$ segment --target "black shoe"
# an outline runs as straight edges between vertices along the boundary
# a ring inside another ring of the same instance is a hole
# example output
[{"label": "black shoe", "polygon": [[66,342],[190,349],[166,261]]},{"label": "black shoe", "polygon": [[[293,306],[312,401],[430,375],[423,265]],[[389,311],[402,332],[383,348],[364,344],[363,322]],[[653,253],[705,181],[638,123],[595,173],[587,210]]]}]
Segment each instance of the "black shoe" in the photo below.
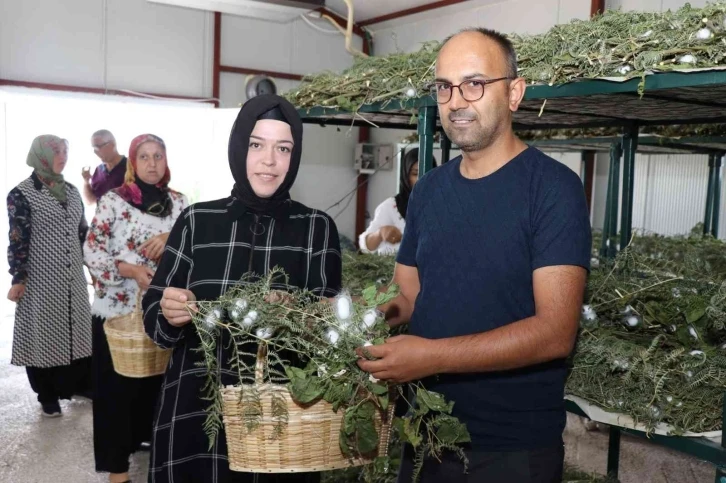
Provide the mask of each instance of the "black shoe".
[{"label": "black shoe", "polygon": [[151,443],[149,442],[144,442],[140,443],[138,450],[141,451],[150,451],[151,447]]},{"label": "black shoe", "polygon": [[58,401],[54,401],[56,402],[42,404],[42,413],[41,413],[43,417],[52,418],[60,417],[62,414],[62,412]]}]

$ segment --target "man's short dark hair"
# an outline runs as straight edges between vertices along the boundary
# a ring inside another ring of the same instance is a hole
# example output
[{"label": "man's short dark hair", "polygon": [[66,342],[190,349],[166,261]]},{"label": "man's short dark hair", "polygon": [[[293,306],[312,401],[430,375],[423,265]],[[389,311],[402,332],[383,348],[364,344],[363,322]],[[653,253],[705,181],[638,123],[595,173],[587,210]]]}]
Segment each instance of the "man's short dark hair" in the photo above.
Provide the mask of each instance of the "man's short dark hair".
[{"label": "man's short dark hair", "polygon": [[504,55],[506,64],[506,69],[505,76],[516,79],[518,70],[517,63],[517,56],[512,42],[503,34],[497,31],[485,28],[475,27],[471,27],[462,30],[446,38],[443,43],[442,47],[455,36],[467,32],[473,32],[478,33],[491,40],[499,46]]}]

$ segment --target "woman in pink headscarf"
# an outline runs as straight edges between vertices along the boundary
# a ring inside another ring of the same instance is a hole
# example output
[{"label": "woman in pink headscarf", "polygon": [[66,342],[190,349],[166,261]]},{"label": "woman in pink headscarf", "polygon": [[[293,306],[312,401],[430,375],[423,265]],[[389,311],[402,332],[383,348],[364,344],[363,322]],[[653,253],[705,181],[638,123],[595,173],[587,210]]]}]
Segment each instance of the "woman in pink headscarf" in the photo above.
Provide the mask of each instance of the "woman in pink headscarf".
[{"label": "woman in pink headscarf", "polygon": [[150,440],[153,410],[163,376],[135,379],[122,376],[114,371],[109,348],[103,329],[106,318],[131,313],[136,309],[137,294],[147,290],[165,246],[168,235],[176,219],[187,205],[186,197],[168,187],[170,176],[163,139],[150,134],[136,136],[131,144],[124,185],[100,197],[84,248],[85,260],[95,281],[95,299],[91,309],[93,318],[94,444],[96,471],[110,473],[109,482],[116,483],[128,481],[129,457],[142,443]]}]

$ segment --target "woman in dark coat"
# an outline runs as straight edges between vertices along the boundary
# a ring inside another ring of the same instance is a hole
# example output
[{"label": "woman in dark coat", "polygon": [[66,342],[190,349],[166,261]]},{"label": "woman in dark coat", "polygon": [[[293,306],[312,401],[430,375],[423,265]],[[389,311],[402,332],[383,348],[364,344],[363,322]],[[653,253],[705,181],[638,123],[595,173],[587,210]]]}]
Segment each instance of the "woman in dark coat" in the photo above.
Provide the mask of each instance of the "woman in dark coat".
[{"label": "woman in dark coat", "polygon": [[[187,302],[217,299],[249,273],[263,276],[276,266],[282,267],[289,276],[288,285],[276,287],[283,290],[295,287],[308,290],[323,298],[337,295],[341,285],[341,262],[338,234],[334,221],[325,213],[307,207],[290,199],[289,193],[299,169],[302,147],[302,124],[297,112],[289,102],[275,95],[263,95],[252,99],[243,106],[232,129],[229,144],[229,163],[235,182],[231,197],[195,204],[186,209],[173,228],[163,257],[143,302],[145,329],[158,345],[173,349],[173,355],[165,376],[154,427],[149,481],[174,483],[283,482],[315,482],[320,478],[317,474],[264,475],[231,472],[227,460],[227,447],[224,430],[220,431],[211,448],[203,427],[209,402],[201,398],[206,370],[197,364],[203,360],[203,354],[197,351],[200,341],[186,308]],[[223,385],[239,383],[229,363],[231,353],[224,339],[218,346]]]}]

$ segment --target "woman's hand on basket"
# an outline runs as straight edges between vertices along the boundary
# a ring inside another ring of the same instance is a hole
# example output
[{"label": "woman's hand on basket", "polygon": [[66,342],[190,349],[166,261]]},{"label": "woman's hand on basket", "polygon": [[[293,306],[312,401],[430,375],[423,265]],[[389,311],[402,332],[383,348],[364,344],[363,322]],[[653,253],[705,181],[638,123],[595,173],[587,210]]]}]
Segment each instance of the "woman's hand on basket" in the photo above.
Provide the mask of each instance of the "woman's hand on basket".
[{"label": "woman's hand on basket", "polygon": [[167,232],[153,237],[148,240],[138,247],[138,252],[147,258],[154,261],[158,260],[162,255],[169,237],[169,233]]},{"label": "woman's hand on basket", "polygon": [[160,305],[162,309],[162,313],[168,322],[175,327],[181,327],[187,324],[191,321],[191,315],[190,311],[199,311],[195,303],[196,299],[194,293],[188,290],[174,287],[169,287],[164,290]]},{"label": "woman's hand on basket", "polygon": [[25,290],[25,284],[16,284],[12,285],[8,293],[7,298],[11,301],[16,303],[24,296]]},{"label": "woman's hand on basket", "polygon": [[131,264],[124,262],[120,262],[118,265],[119,273],[122,277],[135,279],[141,291],[145,291],[148,290],[150,282],[152,281],[155,271],[145,266]]}]

